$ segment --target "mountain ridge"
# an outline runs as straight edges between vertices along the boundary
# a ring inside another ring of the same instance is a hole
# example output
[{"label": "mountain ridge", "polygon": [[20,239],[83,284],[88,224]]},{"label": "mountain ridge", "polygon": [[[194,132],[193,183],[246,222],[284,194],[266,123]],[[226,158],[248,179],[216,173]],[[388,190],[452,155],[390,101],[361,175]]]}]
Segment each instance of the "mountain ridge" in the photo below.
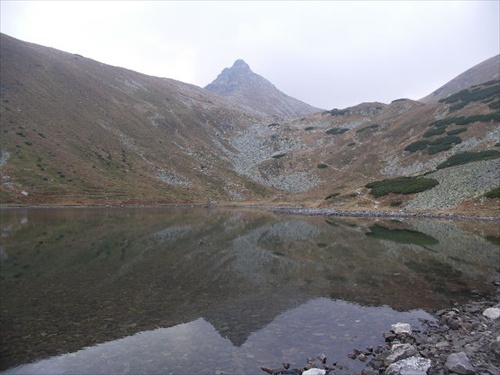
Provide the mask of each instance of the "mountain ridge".
[{"label": "mountain ridge", "polygon": [[492,80],[500,79],[500,55],[496,55],[468,69],[423,98],[418,100],[426,103],[434,101],[438,101],[469,87],[483,83]]}]

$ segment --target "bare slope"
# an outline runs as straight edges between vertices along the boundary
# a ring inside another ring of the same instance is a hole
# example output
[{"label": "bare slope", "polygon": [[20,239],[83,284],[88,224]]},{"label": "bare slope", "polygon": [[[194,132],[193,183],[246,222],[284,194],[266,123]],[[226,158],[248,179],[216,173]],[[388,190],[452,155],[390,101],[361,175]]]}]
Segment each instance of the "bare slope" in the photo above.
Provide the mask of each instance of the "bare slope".
[{"label": "bare slope", "polygon": [[225,68],[214,81],[205,87],[206,89],[229,99],[234,102],[248,107],[262,114],[270,116],[275,116],[296,117],[321,111],[321,109],[313,107],[305,103],[291,97],[281,92],[270,82],[261,76],[253,72],[248,65],[242,60],[237,60],[231,68]]},{"label": "bare slope", "polygon": [[1,34],[1,147],[2,202],[33,203],[153,203],[208,202],[212,200],[252,199],[254,193],[265,194],[267,190],[231,172],[231,164],[226,157],[227,137],[235,126],[262,121],[260,117],[247,114],[240,108],[201,88],[173,80],[147,76],[128,70],[110,66],[76,55],[20,41]]},{"label": "bare slope", "polygon": [[495,80],[500,78],[500,55],[497,55],[486,60],[465,71],[427,96],[419,100],[426,103],[437,101],[471,86],[480,84],[488,81]]}]

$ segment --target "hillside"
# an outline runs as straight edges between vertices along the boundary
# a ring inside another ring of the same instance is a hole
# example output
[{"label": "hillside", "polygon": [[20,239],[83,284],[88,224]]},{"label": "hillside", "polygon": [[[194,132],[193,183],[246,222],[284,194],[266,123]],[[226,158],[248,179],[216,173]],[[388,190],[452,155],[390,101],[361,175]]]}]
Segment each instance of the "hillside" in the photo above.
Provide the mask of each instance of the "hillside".
[{"label": "hillside", "polygon": [[500,79],[500,55],[497,55],[486,60],[465,71],[427,96],[419,100],[420,101],[425,103],[437,101],[471,86],[480,84],[488,81]]},{"label": "hillside", "polygon": [[228,146],[226,137],[236,125],[261,121],[261,117],[249,114],[236,105],[225,102],[220,97],[198,87],[173,80],[148,76],[124,69],[110,66],[76,55],[24,42],[2,34],[1,39],[1,146],[2,201],[32,204],[43,203],[111,204],[208,202],[212,200],[227,200],[242,196],[249,198],[266,194],[267,189],[235,174],[225,154]]},{"label": "hillside", "polygon": [[[499,186],[500,176],[499,80],[482,83],[435,102],[424,103],[405,99],[395,100],[391,103],[362,103],[353,107],[312,113],[295,117],[263,115],[253,103],[242,104],[211,91],[170,79],[153,77],[100,63],[84,57],[20,41],[1,34],[0,68],[1,88],[0,115],[2,136],[0,140],[1,205],[71,204],[126,205],[136,204],[238,204],[299,205],[351,210],[403,210],[457,212],[498,216],[498,199],[485,197],[486,193]],[[368,182],[409,176],[415,179],[388,181],[389,193],[380,195]],[[421,193],[397,192],[400,183],[420,186],[430,183]],[[250,70],[244,62],[236,62],[236,69]],[[417,179],[419,175],[433,180]]]},{"label": "hillside", "polygon": [[237,60],[231,68],[225,68],[214,81],[204,88],[229,99],[234,102],[268,116],[295,117],[322,111],[322,109],[316,108],[289,96],[280,91],[270,82],[261,76],[254,73],[246,63],[242,60]]}]

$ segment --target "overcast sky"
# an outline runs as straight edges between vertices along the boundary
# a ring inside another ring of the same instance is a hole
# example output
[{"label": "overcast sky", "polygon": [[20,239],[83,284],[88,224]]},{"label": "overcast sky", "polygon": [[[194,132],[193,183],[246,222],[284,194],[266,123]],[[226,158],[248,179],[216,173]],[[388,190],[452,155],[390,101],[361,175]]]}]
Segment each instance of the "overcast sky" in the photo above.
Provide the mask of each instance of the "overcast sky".
[{"label": "overcast sky", "polygon": [[17,1],[1,0],[1,32],[19,39],[82,55],[104,63],[128,68],[145,74],[176,79],[203,87],[215,79],[223,68],[231,66],[236,59],[244,59],[253,71],[271,81],[278,89],[291,96],[321,108],[343,108],[367,101],[389,102],[402,97],[417,99],[423,97],[469,68],[500,52],[499,0],[433,1],[148,1]]}]

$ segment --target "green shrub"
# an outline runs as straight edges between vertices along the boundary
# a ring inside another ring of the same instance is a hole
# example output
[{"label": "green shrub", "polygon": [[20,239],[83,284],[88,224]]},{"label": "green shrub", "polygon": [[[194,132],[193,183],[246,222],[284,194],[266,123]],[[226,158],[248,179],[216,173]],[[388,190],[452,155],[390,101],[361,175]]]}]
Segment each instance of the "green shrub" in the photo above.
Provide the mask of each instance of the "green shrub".
[{"label": "green shrub", "polygon": [[437,127],[429,130],[425,132],[422,136],[425,138],[431,137],[436,135],[440,135],[446,132],[446,126],[442,126],[444,127]]},{"label": "green shrub", "polygon": [[497,102],[490,103],[488,106],[489,108],[494,109],[499,109],[500,107],[500,101],[495,101]]},{"label": "green shrub", "polygon": [[279,123],[272,123],[268,125],[268,127],[272,127],[279,126]]},{"label": "green shrub", "polygon": [[374,124],[370,125],[358,130],[355,131],[358,133],[359,133],[363,132],[367,130],[374,130],[380,127],[380,125],[378,124]]},{"label": "green shrub", "polygon": [[464,152],[454,155],[450,157],[444,162],[438,165],[435,169],[441,169],[452,166],[459,165],[480,161],[494,159],[500,157],[500,152],[495,150],[484,150],[486,151],[474,152]]},{"label": "green shrub", "polygon": [[430,146],[429,147],[427,150],[427,154],[429,155],[433,155],[437,153],[446,151],[451,149],[454,146],[451,144],[440,144],[436,145]]},{"label": "green shrub", "polygon": [[324,163],[319,163],[317,166],[317,168],[322,169],[328,168],[328,165]]},{"label": "green shrub", "polygon": [[462,140],[460,137],[452,135],[453,136],[445,136],[434,140],[429,143],[430,146],[435,145],[454,144],[459,144],[463,141]]},{"label": "green shrub", "polygon": [[456,135],[467,131],[467,128],[465,127],[461,128],[459,128],[451,130],[446,133],[448,135]]},{"label": "green shrub", "polygon": [[281,153],[279,154],[273,155],[272,157],[276,159],[278,159],[286,156],[286,153]]},{"label": "green shrub", "polygon": [[403,202],[401,201],[392,201],[390,204],[391,207],[396,207],[402,205]]},{"label": "green shrub", "polygon": [[315,127],[309,126],[303,129],[306,131],[310,131],[315,129]]},{"label": "green shrub", "polygon": [[485,194],[485,197],[492,199],[496,199],[500,198],[500,186],[490,191]]},{"label": "green shrub", "polygon": [[426,149],[429,143],[429,141],[421,140],[423,141],[417,141],[412,143],[404,148],[404,151],[407,151],[412,153],[417,151]]},{"label": "green shrub", "polygon": [[391,102],[391,104],[393,103],[405,101],[410,100],[406,98],[399,98],[401,99],[396,99]]},{"label": "green shrub", "polygon": [[356,145],[356,143],[354,142],[352,142],[347,145],[347,146],[351,147]]},{"label": "green shrub", "polygon": [[348,109],[344,109],[340,110],[335,108],[330,111],[330,114],[334,116],[345,115],[347,112],[348,114]]},{"label": "green shrub", "polygon": [[365,186],[371,189],[370,195],[371,194],[376,197],[384,196],[391,193],[404,194],[411,194],[421,192],[430,189],[438,184],[437,180],[431,178],[419,177],[396,177],[398,178],[387,179],[370,183]]},{"label": "green shrub", "polygon": [[480,101],[491,97],[495,97],[500,95],[500,89],[497,83],[494,85],[485,87],[471,91],[466,89],[442,99],[438,101],[441,102],[448,103],[448,104],[457,102],[462,101],[465,105],[471,102],[476,101]]},{"label": "green shrub", "polygon": [[447,135],[447,136],[436,139],[430,142],[429,143],[429,149],[428,147],[427,152],[430,156],[431,155],[437,154],[439,152],[446,151],[452,148],[454,144],[457,144],[462,143],[462,138],[459,137],[455,135]]},{"label": "green shrub", "polygon": [[350,129],[346,128],[333,128],[328,130],[327,129],[326,134],[328,134],[335,135],[342,134],[348,131]]},{"label": "green shrub", "polygon": [[470,123],[477,122],[488,122],[493,121],[497,122],[500,121],[500,113],[498,112],[482,115],[474,115],[467,117],[462,116],[445,118],[443,119],[434,121],[429,124],[429,126],[440,127],[452,124],[461,125],[466,125]]},{"label": "green shrub", "polygon": [[326,200],[331,199],[340,195],[340,193],[336,192],[338,193],[333,193],[329,195],[324,199]]}]

